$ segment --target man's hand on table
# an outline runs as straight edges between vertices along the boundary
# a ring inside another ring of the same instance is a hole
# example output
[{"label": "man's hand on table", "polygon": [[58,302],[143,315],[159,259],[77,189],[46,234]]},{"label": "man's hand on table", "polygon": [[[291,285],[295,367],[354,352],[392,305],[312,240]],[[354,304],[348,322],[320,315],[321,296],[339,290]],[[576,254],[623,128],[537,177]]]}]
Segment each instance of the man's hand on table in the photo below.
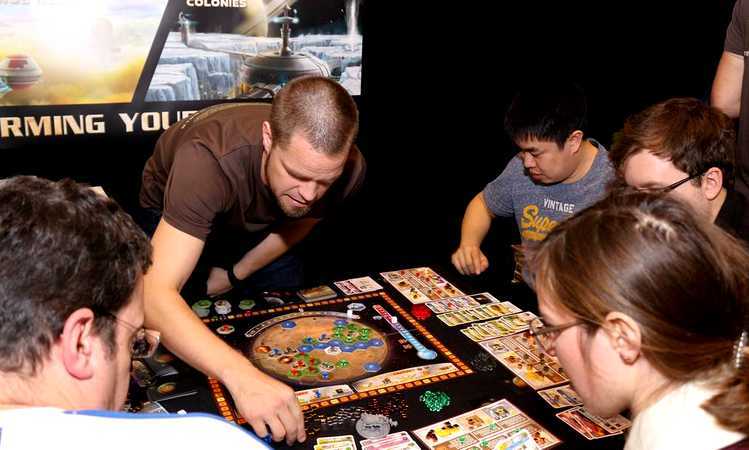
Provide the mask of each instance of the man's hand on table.
[{"label": "man's hand on table", "polygon": [[262,438],[266,436],[269,429],[274,441],[280,441],[285,439],[288,445],[292,445],[296,441],[303,442],[306,438],[303,416],[296,396],[291,388],[256,369],[252,368],[224,383],[230,391],[240,413],[252,427],[256,434]]}]

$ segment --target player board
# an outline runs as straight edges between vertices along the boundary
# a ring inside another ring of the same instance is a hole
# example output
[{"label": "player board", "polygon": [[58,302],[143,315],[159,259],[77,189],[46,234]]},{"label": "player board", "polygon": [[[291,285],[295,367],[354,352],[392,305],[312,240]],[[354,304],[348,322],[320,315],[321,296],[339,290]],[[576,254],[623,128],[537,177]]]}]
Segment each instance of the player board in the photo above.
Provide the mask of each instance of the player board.
[{"label": "player board", "polygon": [[521,378],[534,389],[542,389],[569,381],[563,369],[556,358],[550,356],[539,350],[534,338],[528,331],[519,333],[504,337],[483,341],[479,344],[510,370]]},{"label": "player board", "polygon": [[[205,323],[230,345],[244,354],[259,369],[294,388],[303,411],[337,405],[374,396],[415,388],[471,374],[472,370],[386,293],[381,291],[305,304],[284,305],[262,310],[254,310],[203,319]],[[243,423],[223,386],[215,379],[209,378],[210,389],[219,411],[227,420]]]},{"label": "player board", "polygon": [[490,448],[495,448],[495,444],[504,440],[521,430],[526,430],[533,438],[537,446],[543,449],[548,448],[560,443],[559,439],[530,418],[522,411],[507,400],[503,399],[498,401],[465,413],[430,425],[413,431],[416,436],[431,450],[455,450],[459,449],[474,450]]},{"label": "player board", "polygon": [[390,284],[412,303],[417,304],[454,297],[462,296],[465,294],[459,290],[445,279],[430,268],[426,267],[422,267],[381,273],[385,280]]}]

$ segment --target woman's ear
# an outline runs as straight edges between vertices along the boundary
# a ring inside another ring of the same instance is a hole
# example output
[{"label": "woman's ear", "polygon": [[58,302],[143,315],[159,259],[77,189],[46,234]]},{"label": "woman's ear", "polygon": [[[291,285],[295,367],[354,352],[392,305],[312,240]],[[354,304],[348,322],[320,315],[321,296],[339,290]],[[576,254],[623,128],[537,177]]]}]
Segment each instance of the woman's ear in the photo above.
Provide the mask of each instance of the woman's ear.
[{"label": "woman's ear", "polygon": [[627,365],[631,365],[635,363],[641,354],[641,330],[639,324],[628,315],[620,312],[610,312],[606,317],[603,326],[609,336],[613,347],[617,352],[622,362]]}]

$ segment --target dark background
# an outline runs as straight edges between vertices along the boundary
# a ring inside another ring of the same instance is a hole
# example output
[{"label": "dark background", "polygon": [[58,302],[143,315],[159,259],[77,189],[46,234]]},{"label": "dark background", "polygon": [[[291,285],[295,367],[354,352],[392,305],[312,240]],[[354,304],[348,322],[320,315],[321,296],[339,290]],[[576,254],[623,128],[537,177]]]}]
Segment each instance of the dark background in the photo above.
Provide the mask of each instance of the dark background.
[{"label": "dark background", "polygon": [[[577,80],[589,94],[590,134],[607,146],[626,116],[660,100],[676,96],[708,97],[734,0],[664,1],[497,2],[451,3],[417,1],[397,2],[362,0],[360,19],[364,40],[364,95],[356,99],[361,109],[361,131],[358,142],[370,165],[365,190],[338,216],[325,221],[302,247],[309,263],[310,284],[376,271],[431,264],[448,264],[450,254],[458,242],[461,217],[469,200],[500,172],[513,152],[502,130],[502,116],[518,84],[529,78],[551,79],[561,76]],[[135,208],[143,164],[152,151],[157,134],[119,136],[81,136],[50,140],[39,139],[19,147],[0,144],[0,176],[32,174],[53,178],[69,177],[100,186],[132,212]],[[508,243],[515,232],[513,223],[498,223],[486,245],[493,269],[484,278],[510,278]],[[135,111],[164,110],[157,104],[145,104]],[[0,115],[22,114],[19,108],[5,108]],[[102,112],[100,107],[80,107],[80,111]]]}]

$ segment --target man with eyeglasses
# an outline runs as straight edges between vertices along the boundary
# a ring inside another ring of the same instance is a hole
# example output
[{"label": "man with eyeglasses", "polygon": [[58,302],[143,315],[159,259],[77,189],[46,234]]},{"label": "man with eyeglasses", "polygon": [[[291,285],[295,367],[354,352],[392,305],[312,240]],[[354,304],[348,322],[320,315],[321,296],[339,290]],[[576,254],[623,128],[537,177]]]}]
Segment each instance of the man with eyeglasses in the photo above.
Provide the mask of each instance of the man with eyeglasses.
[{"label": "man with eyeglasses", "polygon": [[731,178],[734,165],[736,138],[732,120],[721,112],[696,99],[688,98],[675,98],[654,105],[628,118],[623,127],[616,135],[609,155],[621,181],[637,189],[667,194],[686,202],[699,214],[737,237],[745,240],[749,239],[749,215],[746,198],[732,187]]},{"label": "man with eyeglasses", "polygon": [[135,446],[165,444],[179,448],[206,448],[218,445],[236,448],[268,448],[256,437],[218,417],[201,414],[148,416],[112,412],[122,408],[128,390],[132,357],[149,357],[159,343],[159,333],[144,329],[144,274],[151,264],[151,247],[146,237],[128,215],[113,201],[69,180],[54,182],[34,177],[16,177],[0,181],[0,448],[4,450],[52,448],[99,449],[129,449]]}]

